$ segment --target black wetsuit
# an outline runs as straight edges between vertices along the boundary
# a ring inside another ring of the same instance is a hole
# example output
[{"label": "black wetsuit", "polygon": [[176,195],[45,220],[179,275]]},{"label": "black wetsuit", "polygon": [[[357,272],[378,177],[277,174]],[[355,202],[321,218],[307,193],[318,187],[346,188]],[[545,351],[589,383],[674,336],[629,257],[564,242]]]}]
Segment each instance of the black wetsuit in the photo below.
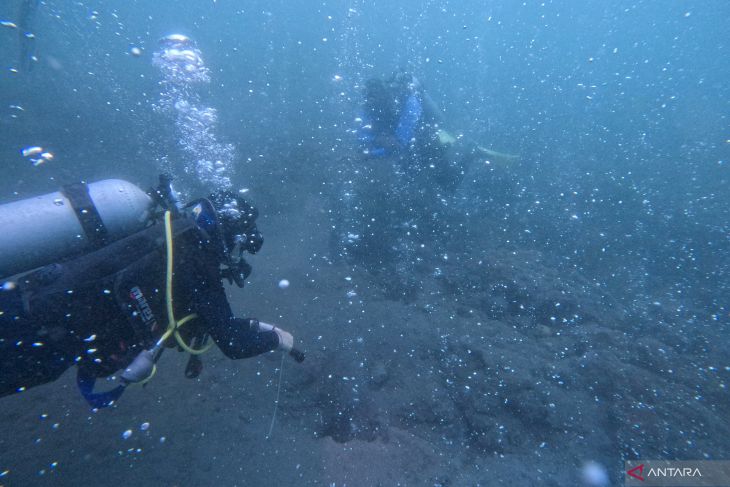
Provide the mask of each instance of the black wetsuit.
[{"label": "black wetsuit", "polygon": [[[164,224],[156,225],[74,260],[45,267],[23,277],[14,283],[6,283],[0,291],[0,397],[55,380],[72,365],[78,364],[86,376],[103,377],[125,368],[142,350],[151,348],[168,327],[166,307],[166,250]],[[173,219],[174,249],[173,299],[175,319],[179,320],[193,312],[199,317],[182,326],[181,333],[187,340],[208,333],[227,357],[234,359],[248,357],[275,349],[279,342],[274,331],[259,332],[257,320],[234,318],[221,283],[219,254],[204,232],[198,229],[190,219]]]},{"label": "black wetsuit", "polygon": [[[438,140],[438,127],[441,123],[441,114],[436,104],[428,94],[421,88],[416,89],[404,82],[397,83],[393,82],[387,83],[374,78],[366,83],[364,110],[366,124],[370,124],[366,146],[369,154],[377,154],[376,157],[388,156],[393,157],[398,166],[404,171],[409,179],[420,179],[422,188],[433,188],[453,193],[462,181],[466,169],[471,159],[472,148],[455,148]],[[399,140],[399,125],[404,122],[403,117],[408,118],[408,99],[415,95],[415,103],[419,108],[420,114],[411,134],[412,141]]]}]

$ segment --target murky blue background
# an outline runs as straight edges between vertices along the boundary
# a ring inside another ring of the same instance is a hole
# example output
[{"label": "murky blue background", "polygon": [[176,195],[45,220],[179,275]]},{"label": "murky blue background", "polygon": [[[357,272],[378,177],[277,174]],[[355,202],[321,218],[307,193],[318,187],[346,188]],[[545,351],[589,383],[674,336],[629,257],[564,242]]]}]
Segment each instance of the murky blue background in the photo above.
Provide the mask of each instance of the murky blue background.
[{"label": "murky blue background", "polygon": [[[699,2],[620,1],[518,2],[449,1],[174,1],[47,1],[40,2],[32,22],[38,60],[30,72],[12,72],[19,64],[18,29],[0,28],[0,201],[50,191],[69,181],[121,177],[147,188],[154,183],[164,155],[174,161],[180,152],[171,121],[152,109],[159,98],[159,73],[150,61],[161,36],[179,32],[195,39],[213,79],[200,95],[206,104],[218,110],[217,137],[236,146],[233,186],[246,188],[262,209],[262,227],[273,217],[267,248],[315,240],[305,227],[296,237],[283,228],[303,217],[298,203],[332,183],[331,176],[357,149],[350,131],[361,99],[360,85],[370,76],[384,77],[400,67],[413,71],[442,110],[449,126],[498,150],[522,156],[501,185],[471,189],[460,197],[461,210],[474,216],[469,222],[506,248],[549,254],[559,269],[578,272],[588,283],[647,321],[655,320],[646,303],[669,303],[683,318],[719,333],[727,329],[730,264],[730,203],[728,185],[730,155],[729,4],[723,0]],[[23,147],[36,145],[52,150],[55,159],[35,167],[19,153]],[[0,20],[15,20],[21,1],[5,0],[0,5]],[[696,350],[689,362],[726,371],[730,363],[703,363],[703,350]],[[31,471],[42,467],[3,460],[0,467]],[[307,478],[311,485],[329,485],[327,475]],[[625,454],[614,450],[601,460],[607,464]],[[477,476],[447,485],[473,485]],[[303,182],[291,179],[302,172],[314,177]],[[2,424],[2,436],[10,434],[13,426]],[[94,446],[81,443],[79,456]],[[261,270],[273,282],[281,276]],[[17,485],[31,485],[30,479],[16,479]],[[133,46],[143,50],[140,56],[131,55]],[[326,310],[337,321],[337,308]],[[273,257],[262,267],[277,265]],[[79,479],[80,468],[68,477]],[[266,288],[252,291],[266,296]]]}]

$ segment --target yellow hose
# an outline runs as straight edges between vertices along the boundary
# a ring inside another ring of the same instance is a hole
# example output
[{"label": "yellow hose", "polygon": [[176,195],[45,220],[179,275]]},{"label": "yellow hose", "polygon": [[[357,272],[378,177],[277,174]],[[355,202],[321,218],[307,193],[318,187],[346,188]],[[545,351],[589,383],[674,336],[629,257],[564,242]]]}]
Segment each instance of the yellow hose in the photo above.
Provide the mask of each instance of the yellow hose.
[{"label": "yellow hose", "polygon": [[166,284],[166,300],[168,320],[168,326],[166,331],[162,336],[159,343],[164,343],[173,334],[179,346],[188,353],[195,355],[199,355],[209,350],[212,346],[212,342],[199,349],[194,349],[185,343],[179,332],[180,327],[193,319],[198,318],[197,314],[191,314],[178,321],[174,318],[172,290],[173,266],[173,243],[171,219],[171,212],[165,211],[165,224],[167,255]]}]

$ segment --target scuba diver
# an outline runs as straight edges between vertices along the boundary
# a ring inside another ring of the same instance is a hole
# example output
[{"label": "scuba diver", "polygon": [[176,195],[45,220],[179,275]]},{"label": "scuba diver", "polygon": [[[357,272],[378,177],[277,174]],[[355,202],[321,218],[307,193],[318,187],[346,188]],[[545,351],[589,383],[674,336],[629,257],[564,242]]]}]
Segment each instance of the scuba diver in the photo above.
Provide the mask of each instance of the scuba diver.
[{"label": "scuba diver", "polygon": [[398,159],[402,170],[412,177],[419,175],[425,168],[430,168],[436,184],[442,188],[452,190],[457,186],[464,172],[457,159],[451,160],[447,159],[446,146],[436,143],[434,136],[438,130],[438,110],[432,100],[423,90],[415,77],[405,72],[397,72],[388,80],[370,79],[365,84],[363,114],[358,120],[362,122],[358,134],[365,155],[371,158],[382,158],[393,157]]},{"label": "scuba diver", "polygon": [[[241,287],[251,270],[242,253],[258,253],[264,240],[256,225],[257,209],[235,193],[225,191],[182,205],[177,199],[169,178],[161,176],[159,187],[146,193],[127,181],[111,180],[65,186],[61,192],[0,205],[0,276],[13,276],[0,281],[0,398],[55,380],[70,367],[76,364],[78,389],[94,409],[112,405],[130,384],[147,382],[154,374],[163,349],[175,347],[191,354],[184,374],[196,378],[203,366],[198,356],[215,343],[229,359],[250,357],[274,350],[286,351],[301,363],[305,356],[293,347],[293,335],[279,327],[250,318],[234,317],[221,280],[225,278]],[[94,392],[95,380],[119,372],[119,384],[107,392]]]},{"label": "scuba diver", "polygon": [[418,272],[431,257],[445,250],[448,242],[462,237],[468,229],[463,222],[465,215],[457,210],[455,194],[467,174],[477,161],[493,160],[503,162],[517,158],[489,150],[463,136],[455,137],[443,129],[441,112],[416,77],[400,70],[387,79],[373,78],[365,82],[363,104],[356,131],[362,151],[363,158],[350,158],[354,163],[348,178],[348,188],[342,199],[348,206],[334,225],[345,256],[366,267],[369,272],[380,277],[386,294],[407,302],[412,301],[421,285]]},{"label": "scuba diver", "polygon": [[463,136],[456,137],[443,129],[441,113],[437,105],[425,91],[416,77],[406,71],[398,71],[386,80],[374,78],[365,82],[363,115],[356,120],[361,123],[357,131],[359,140],[363,146],[363,153],[372,158],[395,156],[399,158],[404,171],[416,174],[427,171],[427,179],[441,189],[453,193],[459,185],[472,162],[476,159],[491,159],[504,163],[514,162],[519,157],[487,149]]}]

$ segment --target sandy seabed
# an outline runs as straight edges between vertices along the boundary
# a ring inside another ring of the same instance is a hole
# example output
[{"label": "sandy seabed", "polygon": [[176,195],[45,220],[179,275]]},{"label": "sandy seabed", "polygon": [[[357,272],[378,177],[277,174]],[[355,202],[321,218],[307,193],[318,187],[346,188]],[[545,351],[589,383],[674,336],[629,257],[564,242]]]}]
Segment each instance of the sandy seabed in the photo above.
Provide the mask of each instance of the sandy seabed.
[{"label": "sandy seabed", "polygon": [[[279,212],[261,217],[267,242],[261,255],[250,259],[256,268],[245,291],[229,289],[233,309],[241,316],[254,316],[291,330],[308,357],[302,365],[285,359],[277,417],[269,437],[282,361],[277,353],[234,363],[215,350],[204,357],[205,369],[196,381],[183,378],[186,355],[167,351],[162,358],[156,378],[146,387],[131,387],[115,408],[91,413],[76,391],[72,371],[55,383],[2,400],[0,444],[0,485],[69,485],[378,486],[581,485],[580,469],[589,460],[603,465],[613,486],[623,481],[623,460],[639,458],[720,459],[730,456],[727,343],[721,327],[690,320],[692,309],[677,314],[675,303],[637,305],[629,311],[582,275],[560,272],[539,252],[472,246],[448,259],[427,259],[413,272],[420,290],[406,302],[389,293],[387,282],[330,255],[326,203],[314,196],[292,203],[309,218],[295,221]],[[280,279],[291,281],[287,289],[277,287]]]}]

